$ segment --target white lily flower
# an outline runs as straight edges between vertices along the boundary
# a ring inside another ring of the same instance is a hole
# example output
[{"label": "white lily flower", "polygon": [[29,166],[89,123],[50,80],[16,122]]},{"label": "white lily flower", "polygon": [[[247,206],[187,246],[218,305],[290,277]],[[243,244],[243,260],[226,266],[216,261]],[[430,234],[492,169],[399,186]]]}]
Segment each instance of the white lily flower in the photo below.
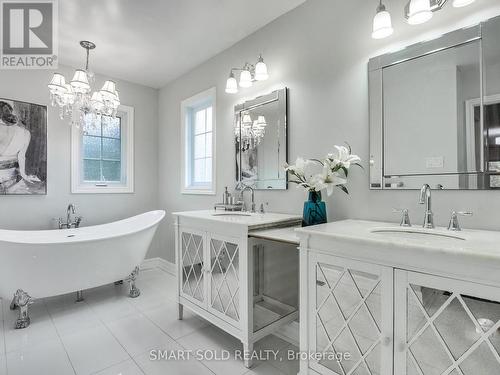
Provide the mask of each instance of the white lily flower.
[{"label": "white lily flower", "polygon": [[361,158],[358,156],[350,153],[348,147],[335,145],[336,151],[337,149],[337,154],[329,154],[328,157],[333,163],[337,165],[339,164],[343,167],[349,169],[351,164],[360,162]]},{"label": "white lily flower", "polygon": [[306,167],[310,164],[310,160],[307,160],[299,156],[296,160],[295,165],[290,165],[286,164],[285,166],[285,170],[288,171],[293,172],[299,175],[305,175],[305,171]]},{"label": "white lily flower", "polygon": [[322,173],[312,176],[310,184],[316,191],[320,191],[326,189],[328,197],[333,193],[335,187],[347,183],[347,179],[341,177],[336,173],[332,173],[329,167],[325,165],[323,169]]}]

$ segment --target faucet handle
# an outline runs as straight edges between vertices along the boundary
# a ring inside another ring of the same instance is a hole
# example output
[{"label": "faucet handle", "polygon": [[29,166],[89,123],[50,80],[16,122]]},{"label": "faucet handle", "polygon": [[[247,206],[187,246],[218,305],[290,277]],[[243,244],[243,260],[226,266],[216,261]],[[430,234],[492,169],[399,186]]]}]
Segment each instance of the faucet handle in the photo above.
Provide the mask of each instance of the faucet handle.
[{"label": "faucet handle", "polygon": [[467,217],[473,216],[473,212],[471,211],[453,211],[448,225],[448,230],[453,231],[461,231],[461,228],[459,223],[458,216],[469,216]]},{"label": "faucet handle", "polygon": [[401,219],[400,226],[405,227],[411,227],[411,224],[409,214],[409,210],[406,208],[401,208],[403,209],[397,208],[393,208],[393,213],[402,213],[402,217]]}]

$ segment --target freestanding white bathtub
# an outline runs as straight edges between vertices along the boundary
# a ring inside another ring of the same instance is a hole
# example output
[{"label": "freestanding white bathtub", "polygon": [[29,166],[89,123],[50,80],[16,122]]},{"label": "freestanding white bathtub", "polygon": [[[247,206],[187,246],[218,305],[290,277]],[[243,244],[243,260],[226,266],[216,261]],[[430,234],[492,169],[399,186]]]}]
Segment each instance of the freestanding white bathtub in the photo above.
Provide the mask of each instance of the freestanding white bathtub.
[{"label": "freestanding white bathtub", "polygon": [[[29,318],[27,314],[27,306],[34,299],[53,296],[87,289],[126,279],[131,281],[131,289],[135,288],[135,277],[138,271],[138,267],[144,259],[159,223],[165,217],[165,211],[158,210],[149,212],[122,220],[102,225],[83,227],[74,229],[30,231],[0,230],[0,298],[9,303],[15,295],[13,307],[25,307],[27,321],[19,323],[20,327],[29,325]],[[136,289],[131,291],[132,296],[137,296],[140,292]]]}]

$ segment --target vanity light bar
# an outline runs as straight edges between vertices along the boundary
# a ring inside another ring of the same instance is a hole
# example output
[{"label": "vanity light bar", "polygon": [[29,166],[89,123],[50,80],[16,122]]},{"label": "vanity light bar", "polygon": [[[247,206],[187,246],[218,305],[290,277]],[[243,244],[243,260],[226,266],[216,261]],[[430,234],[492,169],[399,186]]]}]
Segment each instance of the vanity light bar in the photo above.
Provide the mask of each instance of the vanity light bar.
[{"label": "vanity light bar", "polygon": [[[247,63],[246,62],[242,68],[232,68],[229,76],[226,83],[226,87],[225,92],[229,94],[236,94],[238,91],[238,85],[242,88],[247,88],[252,86],[254,81],[263,81],[268,79],[269,77],[267,66],[264,62],[262,55],[260,55],[256,64],[255,65]],[[239,83],[236,79],[235,72],[240,72]]]},{"label": "vanity light bar", "polygon": [[[433,13],[442,9],[448,0],[410,0],[406,5],[404,9],[404,17],[410,25],[417,25],[422,24],[428,21],[433,17]],[[372,39],[383,39],[393,34],[392,22],[390,13],[386,10],[386,6],[379,0],[379,4],[377,7],[373,22]],[[475,0],[452,0],[452,7],[459,8],[469,5],[475,2]]]}]

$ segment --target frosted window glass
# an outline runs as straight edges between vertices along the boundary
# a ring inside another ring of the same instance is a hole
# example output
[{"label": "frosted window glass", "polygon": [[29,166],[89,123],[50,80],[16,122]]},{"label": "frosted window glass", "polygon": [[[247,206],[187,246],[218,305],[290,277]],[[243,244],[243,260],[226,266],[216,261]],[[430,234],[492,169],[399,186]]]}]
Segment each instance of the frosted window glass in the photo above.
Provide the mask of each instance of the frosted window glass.
[{"label": "frosted window glass", "polygon": [[100,181],[101,177],[100,172],[100,161],[92,160],[84,160],[84,179],[87,181]]},{"label": "frosted window glass", "polygon": [[84,158],[99,159],[101,158],[101,137],[87,136],[83,135],[83,154]]},{"label": "frosted window glass", "polygon": [[120,181],[121,177],[121,164],[120,162],[110,161],[102,161],[102,168],[103,176],[106,181]]},{"label": "frosted window glass", "polygon": [[115,139],[103,138],[102,141],[102,158],[105,159],[120,160],[121,158],[121,142],[119,139]]}]

